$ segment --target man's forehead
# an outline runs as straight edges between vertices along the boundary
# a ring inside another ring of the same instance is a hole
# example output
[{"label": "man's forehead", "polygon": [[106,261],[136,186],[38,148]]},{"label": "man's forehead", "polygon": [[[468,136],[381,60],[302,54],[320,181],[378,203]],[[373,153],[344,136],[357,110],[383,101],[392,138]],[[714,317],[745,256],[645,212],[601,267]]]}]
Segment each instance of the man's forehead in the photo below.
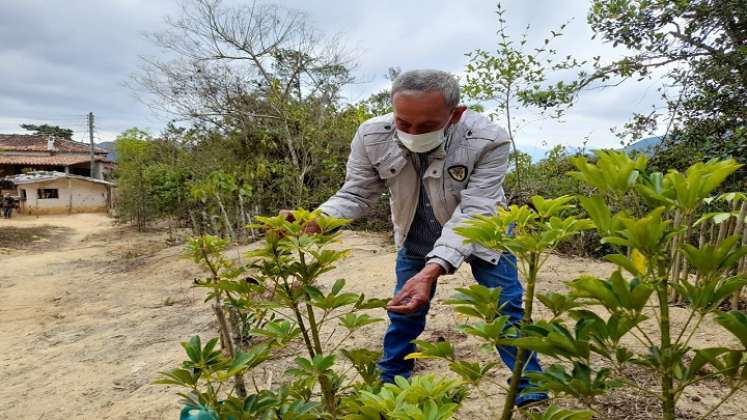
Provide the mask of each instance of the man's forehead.
[{"label": "man's forehead", "polygon": [[410,90],[406,90],[402,91],[399,91],[394,94],[392,98],[394,102],[425,102],[443,107],[447,107],[443,94],[437,90],[422,91]]},{"label": "man's forehead", "polygon": [[443,95],[437,91],[402,91],[394,94],[392,100],[395,113],[399,116],[417,116],[429,115],[440,116],[450,110],[445,102]]}]

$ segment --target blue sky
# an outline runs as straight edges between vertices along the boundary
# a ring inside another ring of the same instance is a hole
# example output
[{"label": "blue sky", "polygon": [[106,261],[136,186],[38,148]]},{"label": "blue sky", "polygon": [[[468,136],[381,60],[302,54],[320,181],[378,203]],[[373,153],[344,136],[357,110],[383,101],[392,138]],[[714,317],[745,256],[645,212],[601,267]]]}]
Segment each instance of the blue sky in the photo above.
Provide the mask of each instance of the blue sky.
[{"label": "blue sky", "polygon": [[[0,18],[0,133],[23,132],[18,126],[22,122],[51,123],[73,128],[81,140],[85,132],[85,114],[92,110],[96,116],[96,137],[98,141],[112,140],[121,130],[136,126],[158,133],[168,119],[149,110],[124,83],[138,68],[139,56],[159,53],[142,34],[161,29],[166,16],[178,13],[179,7],[176,0],[4,0]],[[494,1],[442,1],[381,0],[373,1],[286,0],[278,3],[287,7],[306,11],[311,22],[326,35],[339,34],[356,56],[356,82],[345,89],[346,100],[357,101],[387,86],[386,69],[396,65],[404,70],[415,68],[440,68],[460,75],[466,64],[465,53],[478,48],[495,49],[497,22]],[[619,144],[609,128],[623,125],[634,112],[645,112],[660,104],[656,90],[660,83],[656,80],[627,83],[622,87],[585,92],[561,123],[547,120],[537,121],[537,114],[529,110],[519,115],[529,121],[516,134],[517,144],[545,148],[557,144],[579,146],[586,138],[591,147],[614,147]],[[566,21],[572,20],[556,47],[562,55],[571,54],[582,59],[598,55],[611,60],[624,52],[591,39],[591,32],[586,23],[588,2],[581,0],[504,0],[510,32],[518,35],[529,23],[530,45],[538,45],[548,32]]]}]

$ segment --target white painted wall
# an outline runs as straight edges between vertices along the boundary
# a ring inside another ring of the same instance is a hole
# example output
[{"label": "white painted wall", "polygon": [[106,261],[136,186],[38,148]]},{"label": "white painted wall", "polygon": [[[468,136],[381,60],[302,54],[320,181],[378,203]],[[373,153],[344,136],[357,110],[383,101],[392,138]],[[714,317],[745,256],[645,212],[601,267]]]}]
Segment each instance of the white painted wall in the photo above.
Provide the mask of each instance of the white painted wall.
[{"label": "white painted wall", "polygon": [[[25,188],[27,200],[21,204],[20,212],[28,214],[38,214],[65,213],[69,211],[74,213],[85,212],[105,212],[107,208],[107,185],[75,179],[64,179],[18,185],[19,192]],[[58,189],[58,199],[39,199],[37,189]]]}]

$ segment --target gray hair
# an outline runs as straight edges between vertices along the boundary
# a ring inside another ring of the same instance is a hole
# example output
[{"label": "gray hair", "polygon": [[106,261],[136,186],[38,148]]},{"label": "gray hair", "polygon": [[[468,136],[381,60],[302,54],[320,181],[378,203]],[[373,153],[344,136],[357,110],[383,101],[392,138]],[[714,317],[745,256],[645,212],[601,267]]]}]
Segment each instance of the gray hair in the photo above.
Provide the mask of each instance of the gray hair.
[{"label": "gray hair", "polygon": [[460,97],[460,90],[458,81],[453,75],[445,71],[428,69],[422,69],[420,70],[413,70],[401,73],[393,80],[391,91],[392,97],[396,92],[409,91],[417,91],[422,92],[433,91],[437,91],[441,93],[448,107],[453,108],[459,105]]}]

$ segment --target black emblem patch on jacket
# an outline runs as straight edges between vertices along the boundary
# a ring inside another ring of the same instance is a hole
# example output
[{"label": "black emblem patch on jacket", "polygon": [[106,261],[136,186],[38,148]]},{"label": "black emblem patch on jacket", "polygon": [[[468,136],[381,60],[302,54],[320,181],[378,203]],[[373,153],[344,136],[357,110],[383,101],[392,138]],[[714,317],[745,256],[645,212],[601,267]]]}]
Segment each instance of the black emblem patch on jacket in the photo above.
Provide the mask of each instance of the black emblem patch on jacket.
[{"label": "black emblem patch on jacket", "polygon": [[467,176],[467,167],[463,165],[455,165],[449,167],[447,171],[452,178],[457,181],[461,182],[465,180]]}]

